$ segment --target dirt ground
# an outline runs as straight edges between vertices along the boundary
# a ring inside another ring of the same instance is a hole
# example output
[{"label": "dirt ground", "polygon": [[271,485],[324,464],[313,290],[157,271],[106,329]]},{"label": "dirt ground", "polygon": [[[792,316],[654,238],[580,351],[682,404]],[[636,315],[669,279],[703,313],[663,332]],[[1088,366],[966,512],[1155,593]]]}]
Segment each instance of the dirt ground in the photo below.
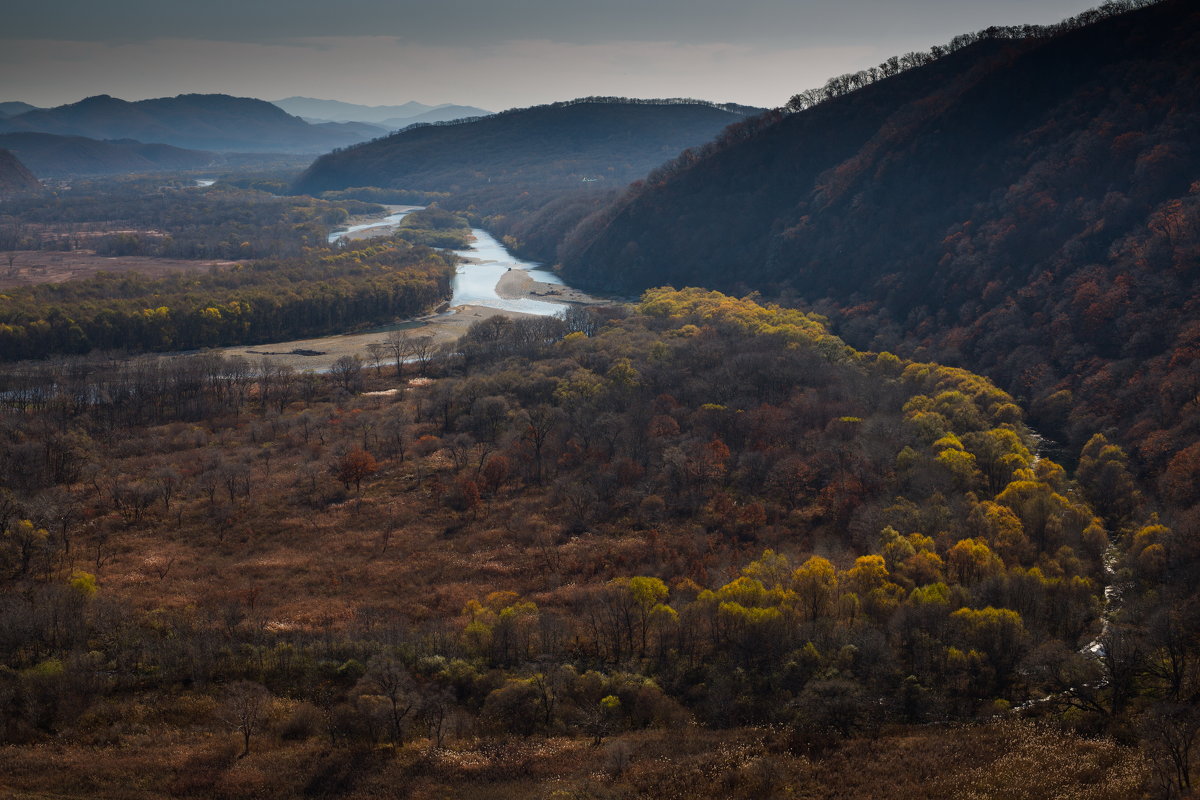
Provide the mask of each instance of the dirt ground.
[{"label": "dirt ground", "polygon": [[[240,355],[255,363],[268,356],[272,363],[288,365],[299,371],[308,370],[325,371],[341,356],[358,355],[367,361],[367,345],[373,342],[383,342],[390,330],[335,335],[268,344],[223,348],[213,351],[226,356]],[[431,335],[436,343],[452,342],[464,335],[472,323],[498,315],[514,318],[530,316],[522,313],[478,306],[464,305],[439,314],[427,315],[400,326],[415,336]]]},{"label": "dirt ground", "polygon": [[106,257],[97,255],[92,250],[60,251],[22,251],[0,253],[0,290],[38,284],[55,283],[86,278],[100,272],[112,272],[131,271],[152,277],[159,277],[172,272],[193,271],[207,271],[214,266],[221,267],[233,265],[234,261],[173,259],[142,256]]},{"label": "dirt ground", "polygon": [[536,281],[523,269],[510,269],[500,279],[496,287],[496,292],[501,298],[510,299],[530,298],[547,302],[581,304],[598,304],[610,302],[590,295],[568,286],[552,284]]}]

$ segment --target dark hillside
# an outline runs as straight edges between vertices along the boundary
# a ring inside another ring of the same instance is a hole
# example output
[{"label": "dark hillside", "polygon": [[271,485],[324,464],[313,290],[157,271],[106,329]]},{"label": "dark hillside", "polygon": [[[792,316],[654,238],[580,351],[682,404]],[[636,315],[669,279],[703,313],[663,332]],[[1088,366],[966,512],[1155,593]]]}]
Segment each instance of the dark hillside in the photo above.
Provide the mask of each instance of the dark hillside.
[{"label": "dark hillside", "polygon": [[848,310],[842,331],[861,346],[898,348],[980,368],[1034,403],[1038,423],[1081,443],[1095,430],[1116,430],[1138,444],[1144,463],[1159,470],[1196,435],[1196,335],[1200,322],[1196,293],[1200,247],[1200,93],[1200,11],[1191,3],[1170,1],[1035,36],[989,35],[940,59],[792,114],[762,119],[700,153],[675,160],[577,228],[561,249],[563,267],[573,280],[595,287],[628,290],[669,282],[780,292]]},{"label": "dark hillside", "polygon": [[37,179],[14,154],[7,150],[0,149],[0,197],[38,190],[42,187]]},{"label": "dark hillside", "polygon": [[357,186],[379,186],[430,191],[461,191],[493,185],[576,187],[586,179],[604,186],[622,186],[687,147],[705,142],[726,126],[743,118],[743,109],[722,107],[696,101],[650,102],[591,98],[584,100],[514,110],[470,121],[407,128],[393,135],[323,156],[297,181],[297,191],[311,193]]},{"label": "dark hillside", "polygon": [[50,177],[125,174],[203,168],[211,165],[220,158],[212,152],[191,150],[160,144],[147,144],[131,140],[102,141],[83,137],[28,132],[0,134],[0,145],[16,153],[37,176]]}]

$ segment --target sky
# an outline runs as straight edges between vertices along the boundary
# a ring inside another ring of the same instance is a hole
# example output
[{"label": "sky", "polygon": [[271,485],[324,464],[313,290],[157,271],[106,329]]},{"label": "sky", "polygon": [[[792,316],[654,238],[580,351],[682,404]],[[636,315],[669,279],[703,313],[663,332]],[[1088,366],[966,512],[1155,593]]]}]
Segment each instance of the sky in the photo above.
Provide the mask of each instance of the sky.
[{"label": "sky", "polygon": [[373,105],[456,103],[497,110],[586,96],[687,97],[768,107],[782,105],[793,93],[822,84],[830,76],[869,67],[893,55],[948,42],[954,35],[995,25],[1053,23],[1099,3],[1095,0],[597,0],[189,0],[45,0],[10,4],[0,28],[0,99],[50,107],[102,93],[133,100],[187,93],[224,93],[272,100],[297,95]]}]

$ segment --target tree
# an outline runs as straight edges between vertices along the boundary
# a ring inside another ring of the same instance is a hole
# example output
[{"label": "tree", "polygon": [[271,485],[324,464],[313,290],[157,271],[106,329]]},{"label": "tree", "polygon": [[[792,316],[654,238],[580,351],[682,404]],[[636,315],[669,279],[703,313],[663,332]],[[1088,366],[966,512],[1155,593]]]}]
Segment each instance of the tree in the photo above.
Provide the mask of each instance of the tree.
[{"label": "tree", "polygon": [[349,393],[354,394],[361,388],[361,375],[363,363],[361,358],[357,355],[344,355],[334,361],[330,368],[330,373],[339,384]]},{"label": "tree", "polygon": [[434,337],[427,335],[412,338],[410,347],[412,356],[418,367],[418,371],[421,376],[425,376],[437,350]]},{"label": "tree", "polygon": [[1013,610],[988,606],[983,609],[960,608],[950,615],[952,621],[959,626],[964,641],[973,649],[986,653],[996,675],[997,689],[1006,689],[1009,680],[1024,651],[1028,637],[1021,616]]},{"label": "tree", "polygon": [[628,579],[627,584],[628,590],[635,604],[639,634],[639,658],[645,658],[648,642],[649,630],[654,619],[665,617],[675,617],[675,612],[664,604],[669,592],[665,583],[660,578],[639,576]]},{"label": "tree", "polygon": [[1194,704],[1158,703],[1152,707],[1142,722],[1144,745],[1149,754],[1160,784],[1166,791],[1168,797],[1192,797],[1194,765],[1200,748],[1200,710]]},{"label": "tree", "polygon": [[793,572],[792,581],[799,603],[809,621],[814,622],[829,611],[837,584],[836,572],[832,563],[823,557],[813,556]]},{"label": "tree", "polygon": [[543,478],[543,464],[546,446],[552,432],[560,422],[563,416],[560,410],[545,404],[541,404],[524,412],[517,418],[524,430],[522,439],[532,450],[535,471],[534,482],[541,486]]},{"label": "tree", "polygon": [[397,378],[401,378],[403,374],[403,363],[412,351],[412,344],[410,336],[404,331],[396,330],[388,333],[383,342],[394,361]]},{"label": "tree", "polygon": [[377,377],[380,375],[382,362],[388,351],[386,342],[371,342],[366,345],[370,363],[375,371]]},{"label": "tree", "polygon": [[414,684],[408,670],[398,658],[390,654],[380,654],[371,659],[363,676],[358,685],[359,695],[379,695],[387,700],[389,712],[389,724],[393,745],[399,745],[402,739],[402,721],[415,707],[418,699],[414,691]]},{"label": "tree", "polygon": [[379,467],[376,460],[371,454],[360,448],[355,448],[348,452],[339,459],[335,466],[335,472],[347,490],[354,484],[355,492],[361,494],[361,481],[375,473]]},{"label": "tree", "polygon": [[250,754],[250,742],[253,735],[260,732],[265,722],[270,701],[270,694],[264,686],[254,682],[242,680],[230,684],[226,691],[223,713],[225,721],[234,727],[243,737],[243,750],[238,758],[243,758]]},{"label": "tree", "polygon": [[1134,480],[1128,468],[1128,460],[1125,453],[1119,446],[1112,444],[1101,434],[1097,432],[1083,448],[1076,472],[1076,476],[1090,503],[1113,528],[1120,528],[1135,511],[1140,501]]}]

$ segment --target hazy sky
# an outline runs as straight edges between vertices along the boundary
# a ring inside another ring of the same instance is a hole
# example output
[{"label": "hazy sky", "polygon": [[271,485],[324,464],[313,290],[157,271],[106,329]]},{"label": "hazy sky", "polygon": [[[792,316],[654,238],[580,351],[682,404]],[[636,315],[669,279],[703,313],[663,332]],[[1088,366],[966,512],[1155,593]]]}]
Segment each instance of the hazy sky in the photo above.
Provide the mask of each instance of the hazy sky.
[{"label": "hazy sky", "polygon": [[889,56],[946,42],[956,34],[998,24],[1054,22],[1098,4],[1094,0],[598,0],[191,0],[32,0],[6,8],[0,32],[0,100],[20,100],[47,107],[102,93],[132,100],[191,92],[218,92],[271,99],[299,95],[371,104],[397,104],[407,101],[471,104],[495,110],[590,95],[699,98],[775,107],[799,90],[819,85],[829,76],[868,67]]}]

